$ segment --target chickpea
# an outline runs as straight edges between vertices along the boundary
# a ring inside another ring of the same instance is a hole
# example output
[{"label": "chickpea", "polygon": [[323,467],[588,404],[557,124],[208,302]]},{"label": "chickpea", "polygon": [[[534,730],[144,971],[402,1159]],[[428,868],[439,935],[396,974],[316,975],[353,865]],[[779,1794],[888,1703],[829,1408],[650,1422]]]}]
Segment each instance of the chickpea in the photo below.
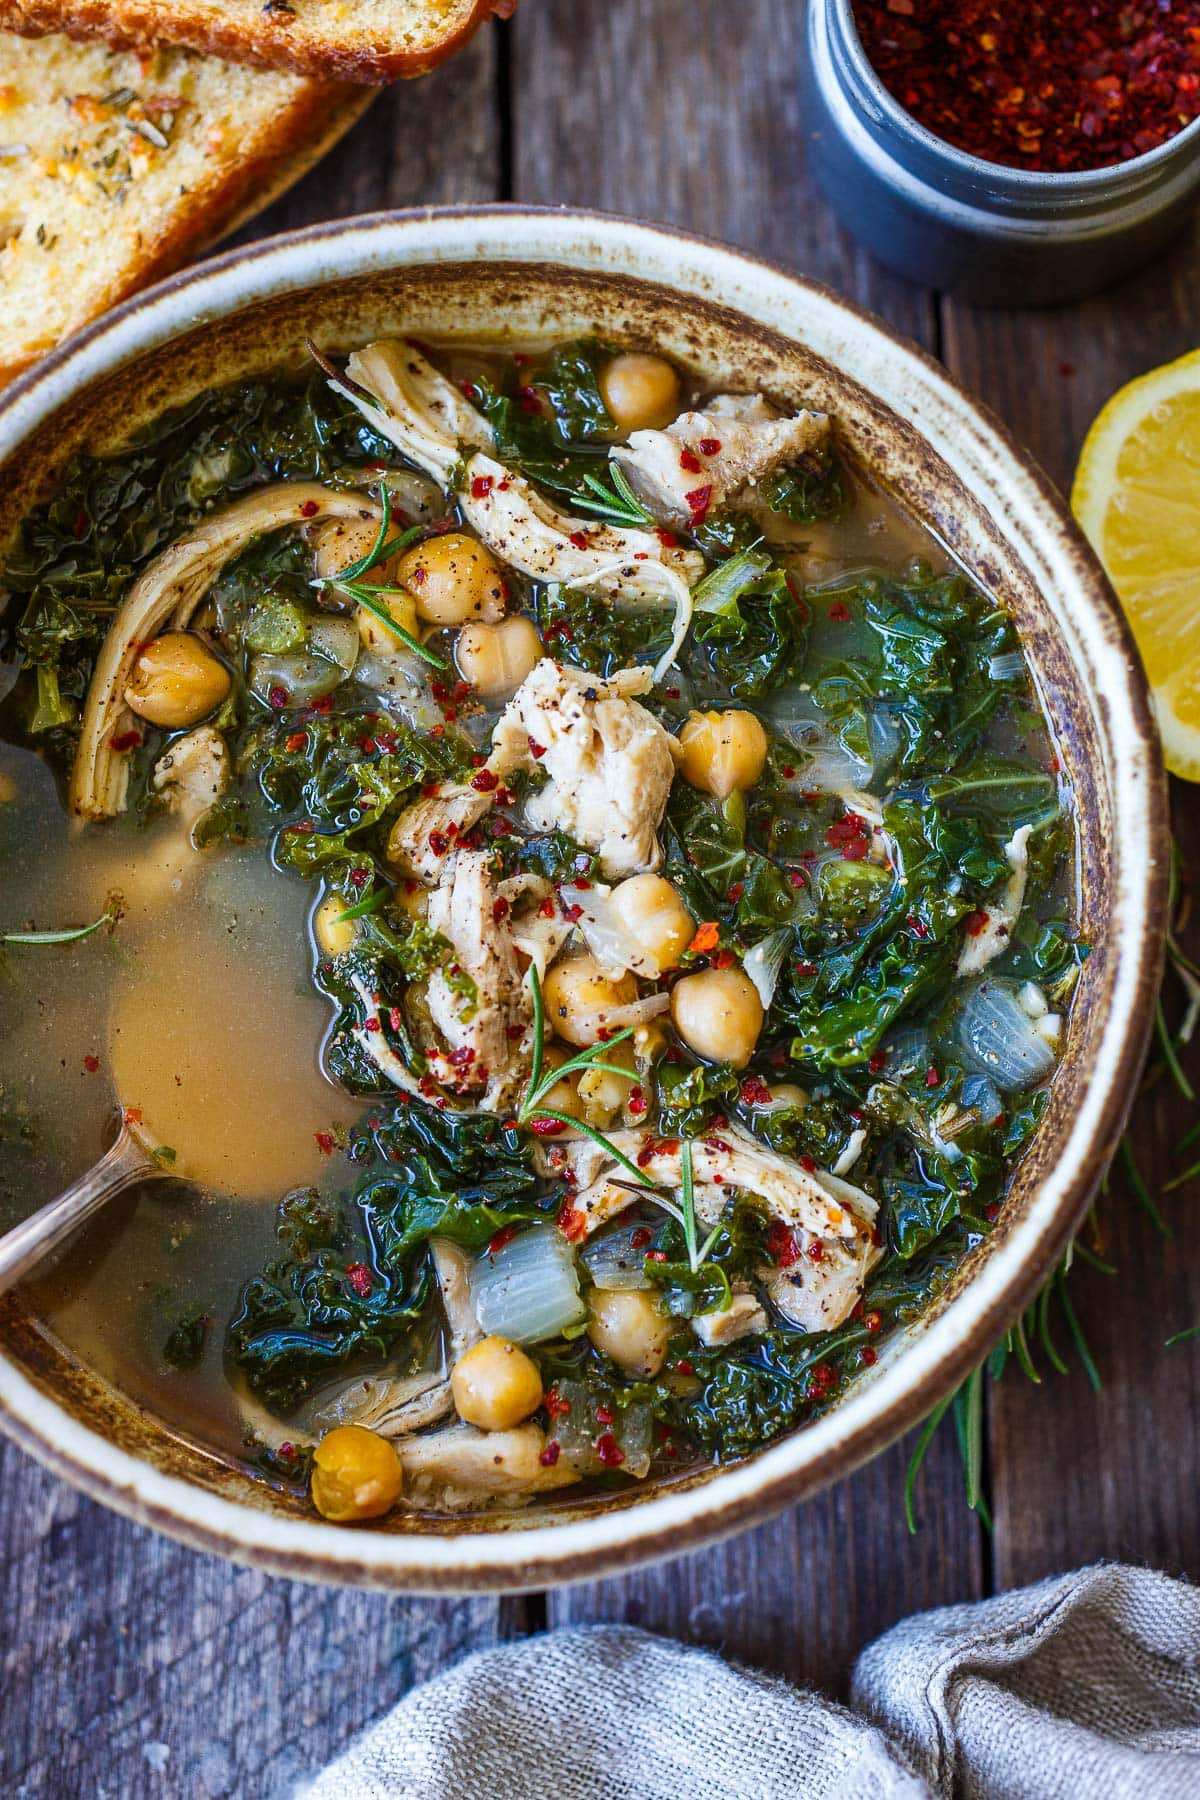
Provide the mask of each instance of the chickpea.
[{"label": "chickpea", "polygon": [[463,1421],[486,1430],[508,1430],[527,1419],[542,1402],[543,1386],[537,1365],[521,1348],[501,1337],[493,1335],[484,1338],[461,1356],[452,1371],[451,1386],[456,1408]]},{"label": "chickpea", "polygon": [[315,1451],[311,1485],[313,1503],[324,1518],[343,1523],[380,1517],[390,1510],[402,1492],[403,1472],[400,1458],[391,1442],[377,1433],[357,1424],[335,1427],[322,1438]]},{"label": "chickpea", "polygon": [[682,772],[686,781],[695,788],[723,799],[734,791],[752,787],[761,777],[765,764],[768,746],[765,730],[754,714],[741,709],[730,709],[723,712],[692,713],[680,731],[679,741],[683,749]]},{"label": "chickpea", "polygon": [[642,1289],[612,1291],[594,1290],[590,1297],[591,1318],[587,1327],[588,1336],[595,1347],[608,1356],[631,1378],[651,1379],[659,1372],[665,1357],[669,1334],[669,1325],[651,1294]]},{"label": "chickpea", "polygon": [[486,697],[506,696],[514,692],[543,655],[543,647],[534,624],[525,616],[515,615],[493,625],[477,621],[466,624],[460,632],[455,647],[455,659],[462,678]]},{"label": "chickpea", "polygon": [[576,1046],[584,1046],[595,1042],[612,1009],[632,1003],[638,998],[635,978],[627,974],[616,977],[608,975],[594,956],[583,953],[561,959],[550,968],[543,983],[544,1008],[547,1021],[561,1038]]},{"label": "chickpea", "polygon": [[760,996],[752,981],[742,970],[709,968],[679,980],[672,991],[671,1011],[674,1024],[682,1040],[696,1055],[711,1062],[727,1062],[737,1069],[746,1067],[753,1053],[765,1018]]},{"label": "chickpea", "polygon": [[227,669],[197,637],[187,632],[166,632],[140,648],[123,698],[132,711],[152,724],[171,729],[194,725],[220,705],[230,692],[231,678]]},{"label": "chickpea", "polygon": [[413,547],[400,559],[396,569],[397,582],[413,595],[419,617],[439,626],[458,626],[473,618],[494,624],[504,617],[508,591],[500,565],[483,544],[461,533],[446,533]]},{"label": "chickpea", "polygon": [[675,966],[695,934],[695,924],[673,883],[659,875],[647,873],[633,876],[619,883],[612,891],[609,904],[642,954],[637,972],[656,978]]},{"label": "chickpea", "polygon": [[602,1059],[613,1067],[629,1069],[627,1077],[594,1067],[586,1070],[578,1077],[577,1086],[578,1096],[583,1106],[583,1117],[587,1123],[600,1128],[607,1127],[625,1106],[637,1078],[629,1043],[624,1041]]},{"label": "chickpea", "polygon": [[[331,519],[322,523],[314,534],[315,565],[318,578],[329,579],[373,552],[379,536],[379,519],[367,517],[360,519]],[[372,569],[369,579],[373,582],[381,581],[390,567],[390,563]]]},{"label": "chickpea", "polygon": [[[585,1116],[585,1107],[579,1091],[579,1076],[566,1076],[554,1085],[543,1097],[541,1104],[549,1109],[577,1119]],[[556,1068],[568,1060],[568,1052],[557,1044],[549,1043],[543,1047],[543,1066],[547,1069]]]},{"label": "chickpea", "polygon": [[[360,641],[367,650],[385,658],[407,652],[409,647],[397,633],[391,631],[367,608],[361,606],[356,609],[356,619]],[[405,594],[381,594],[376,597],[376,605],[388,613],[400,628],[411,636],[418,636],[417,606],[411,595]]]},{"label": "chickpea", "polygon": [[637,430],[664,427],[678,415],[680,400],[680,381],[675,369],[661,355],[627,352],[615,356],[604,365],[599,378],[600,391],[606,408],[621,435],[626,436]]},{"label": "chickpea", "polygon": [[336,957],[348,951],[354,942],[357,930],[355,921],[343,917],[350,903],[337,894],[331,893],[320,902],[313,916],[313,931],[318,946],[323,956]]}]

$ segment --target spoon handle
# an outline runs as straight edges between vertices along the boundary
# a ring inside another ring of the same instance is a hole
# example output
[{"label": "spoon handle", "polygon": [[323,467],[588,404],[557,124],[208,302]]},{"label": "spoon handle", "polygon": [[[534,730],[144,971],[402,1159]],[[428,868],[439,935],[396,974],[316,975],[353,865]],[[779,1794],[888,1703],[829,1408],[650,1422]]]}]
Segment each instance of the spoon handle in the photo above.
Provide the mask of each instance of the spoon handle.
[{"label": "spoon handle", "polygon": [[124,1129],[105,1156],[68,1188],[0,1239],[0,1295],[20,1281],[107,1201],[142,1178],[157,1172],[157,1166],[128,1131]]}]

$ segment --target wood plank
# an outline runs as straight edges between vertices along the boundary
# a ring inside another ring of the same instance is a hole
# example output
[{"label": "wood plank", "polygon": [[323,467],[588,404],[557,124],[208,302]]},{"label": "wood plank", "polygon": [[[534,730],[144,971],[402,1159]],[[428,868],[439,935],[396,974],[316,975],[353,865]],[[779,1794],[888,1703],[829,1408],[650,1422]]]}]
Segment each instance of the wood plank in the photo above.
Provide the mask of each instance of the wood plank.
[{"label": "wood plank", "polygon": [[185,1549],[94,1506],[7,1444],[0,1452],[0,1603],[5,1621],[2,1679],[5,1729],[0,1736],[0,1790],[6,1794],[120,1794],[123,1800],[161,1800],[161,1795],[282,1797],[409,1689],[464,1654],[497,1641],[497,1605],[492,1599],[413,1600],[283,1581]]},{"label": "wood plank", "polygon": [[574,0],[534,0],[513,19],[514,77],[512,108],[513,197],[520,201],[595,208],[660,220],[731,242],[828,282],[881,313],[900,330],[930,343],[934,324],[929,296],[881,270],[856,245],[812,191],[805,168],[805,135],[796,86],[803,49],[803,8],[791,0],[755,0],[755,5],[729,5],[727,0],[633,0],[582,7]]},{"label": "wood plank", "polygon": [[[801,9],[788,0],[732,8],[720,0],[627,0],[620,6],[577,7],[568,0],[540,0],[517,13],[512,114],[514,197],[524,201],[586,205],[661,219],[732,241],[831,283],[884,314],[898,329],[932,343],[934,323],[929,297],[876,268],[854,245],[809,187],[796,91],[802,33]],[[896,1451],[839,1488],[755,1533],[662,1567],[547,1596],[549,1623],[620,1617],[704,1643],[828,1688],[841,1689],[857,1648],[902,1613],[982,1592],[983,1560],[976,1520],[963,1507],[956,1451],[948,1441],[931,1458],[923,1490],[929,1523],[913,1543],[902,1518],[903,1453]]]},{"label": "wood plank", "polygon": [[[1168,1335],[1200,1320],[1200,1242],[1192,1226],[1200,1183],[1165,1197],[1164,1209],[1177,1228],[1170,1242],[1159,1237],[1117,1176],[1111,1198],[1101,1206],[1108,1258],[1120,1268],[1114,1279],[1080,1269],[1070,1290],[1105,1383],[1093,1396],[1078,1365],[1065,1377],[1050,1372],[1040,1393],[1014,1373],[1003,1381],[990,1406],[990,1450],[996,1518],[995,1571],[997,1586],[1013,1585],[1102,1556],[1128,1558],[1195,1575],[1200,1568],[1200,1509],[1196,1507],[1194,1473],[1200,1459],[1200,1342],[1166,1349]],[[1123,381],[1196,346],[1194,295],[1200,264],[1200,235],[1193,228],[1167,259],[1082,306],[1043,311],[999,313],[944,306],[944,352],[951,367],[997,409],[1065,490],[1087,427],[1103,403]],[[1154,1191],[1180,1169],[1169,1150],[1196,1113],[1163,1083],[1138,1103],[1130,1135],[1144,1174]],[[1176,837],[1193,870],[1200,870],[1200,823],[1193,791],[1175,783],[1173,808]],[[1200,1080],[1200,1058],[1194,1049],[1187,1062],[1194,1080]],[[1061,1346],[1068,1338],[1060,1322],[1055,1332]]]}]

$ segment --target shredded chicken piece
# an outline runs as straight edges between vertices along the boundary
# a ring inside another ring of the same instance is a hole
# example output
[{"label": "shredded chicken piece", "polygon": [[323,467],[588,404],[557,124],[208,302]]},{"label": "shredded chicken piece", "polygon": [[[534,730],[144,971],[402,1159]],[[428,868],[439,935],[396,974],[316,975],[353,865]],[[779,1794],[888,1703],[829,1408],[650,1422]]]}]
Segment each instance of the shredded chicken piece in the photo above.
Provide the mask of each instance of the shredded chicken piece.
[{"label": "shredded chicken piece", "polygon": [[393,1084],[397,1089],[417,1097],[424,1097],[418,1080],[391,1048],[384,1034],[381,1015],[383,1003],[379,995],[371,990],[361,975],[353,974],[349,980],[364,1009],[364,1024],[352,1028],[351,1035],[358,1046]]},{"label": "shredded chicken piece", "polygon": [[494,794],[479,791],[467,784],[442,782],[434,794],[420,798],[401,813],[392,826],[387,839],[387,858],[397,869],[431,886],[441,880],[463,834],[469,831],[490,808]]},{"label": "shredded chicken piece", "polygon": [[409,1377],[367,1377],[358,1379],[322,1402],[310,1415],[310,1425],[319,1435],[340,1425],[358,1424],[389,1438],[404,1436],[439,1422],[453,1412],[454,1404],[450,1384],[439,1371],[425,1371]]},{"label": "shredded chicken piece", "polygon": [[691,621],[691,586],[704,575],[704,559],[696,552],[663,543],[656,532],[577,518],[558,511],[522,477],[485,454],[475,454],[467,464],[467,483],[459,499],[464,517],[490,549],[506,563],[538,581],[600,593],[636,606],[672,605],[675,614],[672,641],[654,669],[656,680],[675,662]]},{"label": "shredded chicken piece", "polygon": [[230,780],[230,760],[224,737],[213,726],[200,726],[174,741],[154,765],[151,781],[152,789],[164,798],[170,811],[179,815],[189,832],[228,788]]},{"label": "shredded chicken piece", "polygon": [[430,1240],[430,1248],[450,1335],[449,1358],[451,1366],[483,1335],[475,1313],[471,1296],[469,1279],[471,1259],[465,1250],[448,1239],[435,1237]]},{"label": "shredded chicken piece", "polygon": [[[694,1142],[692,1152],[697,1212],[706,1226],[715,1222],[731,1189],[741,1189],[761,1199],[772,1217],[792,1233],[797,1255],[786,1267],[765,1264],[758,1272],[772,1303],[788,1322],[810,1331],[829,1329],[845,1320],[857,1301],[867,1274],[881,1253],[872,1235],[878,1205],[868,1193],[825,1170],[806,1171],[763,1145],[740,1126],[728,1124]],[[576,1191],[562,1224],[573,1242],[587,1237],[631,1204],[630,1183],[620,1165],[607,1158],[598,1171],[586,1152],[564,1143],[558,1174],[569,1168],[576,1174]],[[627,1130],[610,1133],[612,1143],[656,1185],[678,1190],[682,1179],[679,1141],[664,1141],[645,1131]]]},{"label": "shredded chicken piece", "polygon": [[331,384],[355,405],[376,430],[382,431],[407,456],[446,489],[461,458],[461,445],[493,447],[494,430],[454,384],[440,374],[413,344],[394,339],[377,341],[351,355],[346,366],[347,382]]},{"label": "shredded chicken piece", "polygon": [[487,852],[461,850],[429,899],[428,922],[451,946],[451,964],[474,984],[474,995],[456,988],[448,969],[435,971],[429,979],[426,998],[432,1020],[449,1050],[448,1055],[429,1057],[443,1085],[462,1094],[486,1090],[482,1104],[486,1110],[498,1110],[512,1095],[523,1076],[529,1056],[532,1006],[522,979],[511,929],[498,903],[499,897]]},{"label": "shredded chicken piece", "polygon": [[704,557],[679,545],[664,544],[656,531],[622,528],[561,513],[523,477],[491,456],[495,434],[485,418],[411,344],[381,340],[349,358],[346,382],[331,384],[408,457],[446,486],[462,471],[458,500],[467,523],[502,561],[539,581],[592,591],[636,606],[671,604],[675,614],[672,643],[656,668],[656,677],[675,660],[691,619],[691,587],[704,573]]},{"label": "shredded chicken piece", "polygon": [[527,810],[535,830],[557,827],[600,856],[605,874],[613,879],[658,867],[663,857],[657,835],[675,771],[676,743],[654,716],[631,696],[649,691],[652,676],[647,668],[622,669],[606,681],[583,670],[542,658],[514,695],[495,729],[490,767],[502,774],[517,768],[541,769],[550,777],[547,786],[531,797]]},{"label": "shredded chicken piece", "polygon": [[298,529],[319,517],[378,519],[379,506],[362,492],[332,490],[316,483],[296,481],[267,486],[213,514],[154,558],[134,583],[116,615],[95,663],[85,703],[69,791],[71,812],[84,819],[111,817],[123,811],[127,800],[130,752],[141,740],[140,725],[123,700],[139,648],[167,628],[185,630],[201,600],[224,565],[253,538],[291,524]]},{"label": "shredded chicken piece", "polygon": [[764,1309],[752,1292],[745,1286],[735,1286],[731,1303],[727,1309],[696,1316],[692,1322],[696,1335],[707,1348],[719,1347],[746,1336],[764,1332],[768,1329],[768,1320]]},{"label": "shredded chicken piece", "polygon": [[1000,900],[986,907],[986,922],[977,934],[965,936],[956,966],[956,973],[959,977],[976,975],[1009,947],[1011,936],[1023,906],[1028,874],[1028,841],[1033,827],[1026,825],[1017,829],[1004,849],[1011,873]]},{"label": "shredded chicken piece", "polygon": [[757,485],[777,468],[827,440],[830,428],[829,415],[805,410],[786,418],[779,415],[759,396],[720,395],[709,401],[703,411],[686,411],[664,430],[644,430],[632,433],[627,446],[615,448],[612,454],[645,504],[663,523],[685,525],[698,523],[712,507],[755,505]]},{"label": "shredded chicken piece", "polygon": [[518,1500],[536,1493],[557,1489],[579,1480],[578,1474],[562,1459],[549,1466],[541,1460],[547,1441],[544,1431],[528,1422],[507,1431],[482,1431],[463,1423],[421,1436],[402,1440],[396,1447],[404,1469],[406,1500],[439,1504],[449,1509],[462,1509],[478,1504],[481,1497]]}]

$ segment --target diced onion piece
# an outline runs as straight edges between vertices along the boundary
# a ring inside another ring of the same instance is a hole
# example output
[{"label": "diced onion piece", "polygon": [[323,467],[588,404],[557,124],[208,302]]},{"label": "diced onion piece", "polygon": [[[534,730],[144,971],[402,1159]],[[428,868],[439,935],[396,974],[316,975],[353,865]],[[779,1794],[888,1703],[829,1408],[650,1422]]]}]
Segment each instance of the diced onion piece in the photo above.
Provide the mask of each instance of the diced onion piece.
[{"label": "diced onion piece", "polygon": [[1050,1074],[1056,1064],[1056,1056],[1022,1006],[1011,983],[987,979],[979,984],[964,1002],[958,1021],[958,1037],[969,1060],[982,1073],[986,1073],[1001,1092],[1015,1092],[1032,1086]]},{"label": "diced onion piece", "polygon": [[983,1123],[991,1125],[999,1119],[1004,1108],[999,1091],[989,1077],[977,1074],[969,1076],[964,1080],[961,1097],[963,1106],[976,1112]]},{"label": "diced onion piece", "polygon": [[782,928],[768,934],[748,951],[743,960],[743,968],[758,992],[765,1013],[769,1011],[792,937],[790,929]]},{"label": "diced onion piece", "polygon": [[1017,992],[1018,1002],[1029,1017],[1035,1021],[1041,1018],[1049,1012],[1049,1006],[1046,996],[1038,985],[1031,981],[1026,981]]},{"label": "diced onion piece", "polygon": [[593,954],[609,973],[619,974],[629,970],[650,973],[644,951],[610,906],[611,889],[602,883],[584,888],[566,885],[560,890],[564,909],[573,921]]},{"label": "diced onion piece", "polygon": [[253,658],[250,665],[250,688],[258,699],[279,711],[285,706],[308,705],[332,692],[344,678],[343,670],[336,664],[318,656],[262,654]]},{"label": "diced onion piece", "polygon": [[316,621],[311,627],[308,634],[310,643],[313,649],[337,665],[348,675],[353,669],[359,653],[360,640],[356,624],[347,618],[331,617]]},{"label": "diced onion piece", "polygon": [[615,1291],[650,1288],[653,1284],[645,1276],[644,1263],[648,1251],[657,1247],[659,1233],[643,1223],[635,1223],[616,1227],[591,1241],[581,1253],[594,1287],[607,1291]]},{"label": "diced onion piece", "polygon": [[1025,673],[1025,663],[1022,655],[1018,650],[992,656],[989,660],[988,670],[990,679],[994,681],[1009,681],[1017,679]]},{"label": "diced onion piece", "polygon": [[474,1262],[470,1276],[471,1300],[481,1331],[518,1343],[539,1343],[586,1319],[587,1310],[580,1294],[574,1251],[554,1225],[534,1225],[495,1252],[485,1251]]}]

